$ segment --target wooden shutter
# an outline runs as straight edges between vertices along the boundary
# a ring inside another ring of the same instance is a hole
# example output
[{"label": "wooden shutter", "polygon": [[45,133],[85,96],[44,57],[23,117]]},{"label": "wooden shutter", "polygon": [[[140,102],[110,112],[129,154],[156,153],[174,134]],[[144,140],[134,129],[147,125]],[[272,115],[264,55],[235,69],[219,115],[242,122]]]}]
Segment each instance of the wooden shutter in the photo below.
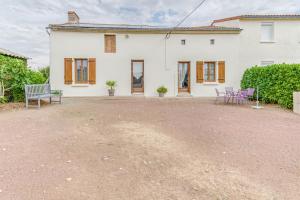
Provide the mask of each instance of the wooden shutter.
[{"label": "wooden shutter", "polygon": [[196,81],[198,83],[203,83],[203,61],[197,61],[196,64],[196,76],[197,74]]},{"label": "wooden shutter", "polygon": [[64,80],[65,84],[72,84],[72,58],[65,58],[64,61]]},{"label": "wooden shutter", "polygon": [[225,83],[225,61],[219,61],[218,64],[218,79],[219,83]]},{"label": "wooden shutter", "polygon": [[89,84],[96,84],[96,59],[94,58],[89,58],[89,69],[88,67],[89,75]]},{"label": "wooden shutter", "polygon": [[116,36],[114,35],[105,35],[105,53],[115,53],[116,51]]}]

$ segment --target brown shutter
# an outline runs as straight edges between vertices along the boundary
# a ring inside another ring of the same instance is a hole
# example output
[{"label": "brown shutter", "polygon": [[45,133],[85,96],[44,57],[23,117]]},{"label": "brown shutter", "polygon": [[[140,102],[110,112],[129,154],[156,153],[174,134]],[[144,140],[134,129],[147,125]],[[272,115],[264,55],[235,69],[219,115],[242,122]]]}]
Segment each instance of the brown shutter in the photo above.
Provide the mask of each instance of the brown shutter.
[{"label": "brown shutter", "polygon": [[72,58],[65,58],[64,61],[64,80],[65,84],[72,84]]},{"label": "brown shutter", "polygon": [[225,61],[219,61],[218,64],[218,79],[219,83],[225,83]]},{"label": "brown shutter", "polygon": [[111,52],[114,53],[116,52],[116,37],[117,36],[113,35],[111,37]]},{"label": "brown shutter", "polygon": [[109,35],[106,35],[104,36],[105,40],[105,53],[109,53],[110,51],[110,39]]},{"label": "brown shutter", "polygon": [[196,81],[198,83],[203,83],[203,61],[197,61],[196,64],[196,76],[197,74]]},{"label": "brown shutter", "polygon": [[89,70],[88,68],[89,72],[89,84],[96,84],[96,59],[94,58],[89,58]]},{"label": "brown shutter", "polygon": [[105,53],[115,53],[116,51],[116,36],[114,35],[105,35]]}]

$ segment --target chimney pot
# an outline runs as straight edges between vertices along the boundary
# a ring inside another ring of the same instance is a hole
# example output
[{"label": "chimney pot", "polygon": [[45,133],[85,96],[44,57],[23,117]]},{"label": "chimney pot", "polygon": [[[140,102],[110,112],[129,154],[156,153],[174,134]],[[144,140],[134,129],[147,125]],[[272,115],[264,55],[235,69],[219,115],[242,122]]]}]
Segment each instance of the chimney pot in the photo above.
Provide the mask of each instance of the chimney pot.
[{"label": "chimney pot", "polygon": [[79,17],[76,13],[75,11],[68,11],[68,23],[73,23],[74,24],[79,23]]}]

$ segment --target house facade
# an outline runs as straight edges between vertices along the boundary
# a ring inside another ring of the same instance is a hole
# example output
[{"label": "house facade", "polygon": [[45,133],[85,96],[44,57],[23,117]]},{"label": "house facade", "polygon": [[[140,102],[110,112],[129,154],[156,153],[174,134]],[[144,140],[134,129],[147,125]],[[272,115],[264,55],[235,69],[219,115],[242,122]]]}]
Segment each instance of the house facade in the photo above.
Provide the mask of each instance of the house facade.
[{"label": "house facade", "polygon": [[65,96],[104,96],[108,94],[105,83],[108,79],[118,81],[115,95],[120,96],[142,95],[147,96],[157,96],[156,88],[163,85],[168,88],[167,96],[215,96],[215,88],[223,90],[225,86],[240,87],[240,80],[245,69],[254,65],[266,65],[276,63],[293,63],[300,62],[300,15],[248,15],[216,20],[210,26],[169,28],[163,27],[139,25],[121,25],[81,23],[76,13],[72,11],[68,13],[68,22],[64,24],[53,24],[48,27],[50,38],[50,82],[53,89],[62,89]]}]

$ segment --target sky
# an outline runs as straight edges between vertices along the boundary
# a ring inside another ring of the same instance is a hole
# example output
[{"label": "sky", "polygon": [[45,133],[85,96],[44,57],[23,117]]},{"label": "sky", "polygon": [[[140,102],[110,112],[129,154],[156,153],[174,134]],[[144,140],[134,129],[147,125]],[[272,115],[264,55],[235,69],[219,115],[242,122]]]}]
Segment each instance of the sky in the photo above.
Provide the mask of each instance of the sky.
[{"label": "sky", "polygon": [[[49,24],[62,23],[67,22],[67,11],[72,10],[78,14],[81,22],[104,23],[114,23],[141,24],[171,26],[175,25],[195,7],[203,0],[0,0],[0,48],[8,49],[17,53],[30,57],[29,64],[34,68],[42,67],[49,65],[49,37],[45,29]],[[244,14],[300,14],[300,0],[206,0],[206,2],[188,19],[180,26],[190,26],[209,25],[212,20],[216,19]]]}]

